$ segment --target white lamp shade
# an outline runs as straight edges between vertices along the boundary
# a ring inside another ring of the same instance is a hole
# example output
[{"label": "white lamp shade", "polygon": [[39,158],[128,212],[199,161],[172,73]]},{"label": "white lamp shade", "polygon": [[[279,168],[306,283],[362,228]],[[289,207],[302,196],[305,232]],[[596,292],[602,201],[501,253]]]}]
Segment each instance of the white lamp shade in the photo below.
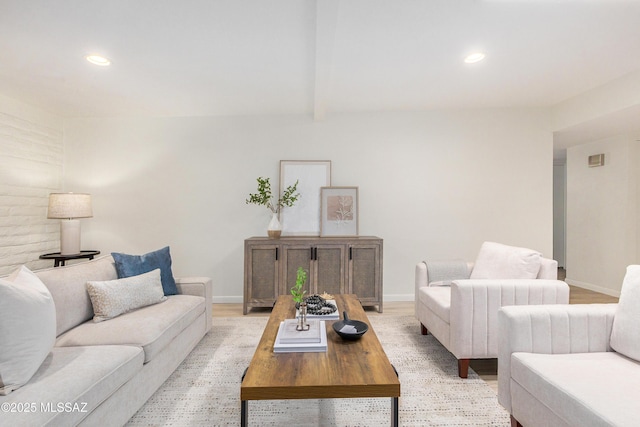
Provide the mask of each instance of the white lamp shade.
[{"label": "white lamp shade", "polygon": [[93,216],[92,212],[91,195],[84,193],[51,193],[49,197],[49,201],[47,218],[58,219],[89,218]]}]

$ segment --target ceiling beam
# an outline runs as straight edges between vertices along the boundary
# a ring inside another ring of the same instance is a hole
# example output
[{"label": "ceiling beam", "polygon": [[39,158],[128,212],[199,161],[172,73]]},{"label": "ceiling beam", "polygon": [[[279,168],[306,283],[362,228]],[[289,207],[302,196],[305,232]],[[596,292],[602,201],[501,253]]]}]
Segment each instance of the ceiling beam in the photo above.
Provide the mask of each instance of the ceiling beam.
[{"label": "ceiling beam", "polygon": [[331,75],[332,61],[334,46],[339,4],[339,0],[316,0],[316,33],[314,95],[314,120],[319,121],[323,120],[326,114],[328,97]]}]

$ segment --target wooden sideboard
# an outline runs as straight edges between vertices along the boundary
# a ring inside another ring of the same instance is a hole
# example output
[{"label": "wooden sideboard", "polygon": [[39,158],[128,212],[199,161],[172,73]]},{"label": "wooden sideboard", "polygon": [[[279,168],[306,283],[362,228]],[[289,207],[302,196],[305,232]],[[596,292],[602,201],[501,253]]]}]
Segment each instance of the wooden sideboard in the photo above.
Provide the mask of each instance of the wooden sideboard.
[{"label": "wooden sideboard", "polygon": [[363,306],[377,306],[379,313],[383,310],[382,288],[383,239],[371,236],[360,237],[283,237],[276,239],[265,237],[253,237],[245,240],[244,265],[244,288],[243,315],[252,307],[272,307],[279,295],[289,294],[291,288],[295,283],[298,266],[308,270],[308,280],[305,288],[308,294],[356,294]]}]

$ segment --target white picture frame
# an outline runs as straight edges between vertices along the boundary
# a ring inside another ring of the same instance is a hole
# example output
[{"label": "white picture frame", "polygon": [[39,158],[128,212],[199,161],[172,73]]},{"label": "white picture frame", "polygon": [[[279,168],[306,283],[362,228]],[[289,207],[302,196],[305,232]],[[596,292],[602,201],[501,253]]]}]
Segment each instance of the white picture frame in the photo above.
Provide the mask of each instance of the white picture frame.
[{"label": "white picture frame", "polygon": [[293,207],[286,207],[281,210],[280,215],[283,236],[320,236],[320,188],[331,185],[331,160],[316,161],[302,160],[280,160],[280,198],[286,188],[298,181],[297,191],[301,196]]},{"label": "white picture frame", "polygon": [[358,187],[322,187],[321,192],[321,236],[358,236],[359,231],[358,226],[359,207],[358,206]]}]

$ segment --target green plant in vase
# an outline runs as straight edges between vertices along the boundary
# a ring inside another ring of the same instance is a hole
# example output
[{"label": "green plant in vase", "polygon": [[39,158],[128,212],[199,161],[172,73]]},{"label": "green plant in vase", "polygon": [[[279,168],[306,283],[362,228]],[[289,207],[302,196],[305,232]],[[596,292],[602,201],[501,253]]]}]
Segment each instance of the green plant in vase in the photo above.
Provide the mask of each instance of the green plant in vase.
[{"label": "green plant in vase", "polygon": [[296,275],[296,281],[295,286],[292,287],[290,291],[293,297],[293,300],[296,302],[299,309],[298,324],[295,330],[301,331],[309,330],[309,326],[306,321],[306,303],[304,299],[304,295],[306,294],[306,290],[302,290],[307,279],[307,272],[302,267],[298,267]]},{"label": "green plant in vase", "polygon": [[276,238],[280,237],[281,231],[281,226],[278,219],[278,215],[283,207],[292,207],[301,195],[297,191],[298,181],[286,188],[282,196],[276,202],[274,199],[269,178],[257,177],[258,184],[257,193],[250,193],[248,199],[246,199],[246,204],[254,204],[267,207],[272,212],[272,218],[268,228],[268,233],[269,237]]}]

